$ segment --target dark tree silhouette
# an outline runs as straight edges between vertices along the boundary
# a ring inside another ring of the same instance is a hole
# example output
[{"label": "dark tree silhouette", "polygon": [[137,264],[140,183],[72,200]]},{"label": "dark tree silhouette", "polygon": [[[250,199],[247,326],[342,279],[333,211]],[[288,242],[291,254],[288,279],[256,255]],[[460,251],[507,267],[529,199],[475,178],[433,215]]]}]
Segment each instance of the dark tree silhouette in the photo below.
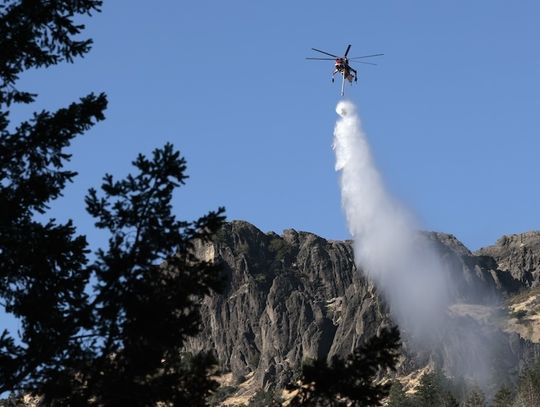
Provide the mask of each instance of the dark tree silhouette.
[{"label": "dark tree silhouette", "polygon": [[0,306],[20,322],[19,335],[4,330],[0,335],[0,394],[34,393],[40,395],[45,405],[64,406],[149,406],[161,401],[166,405],[204,405],[206,394],[217,385],[207,377],[214,360],[207,354],[187,355],[181,350],[186,338],[198,332],[200,298],[219,286],[216,266],[195,257],[195,243],[208,241],[224,222],[222,207],[193,222],[178,221],[172,213],[171,199],[173,190],[185,182],[185,161],[171,144],[155,151],[150,159],[140,156],[133,162],[138,172],[119,181],[106,174],[100,193],[91,189],[86,199],[87,209],[96,219],[96,226],[110,232],[109,249],[97,251],[95,263],[89,265],[87,243],[84,236],[77,235],[71,220],[64,224],[36,221],[35,214],[45,214],[49,206],[76,174],[64,167],[71,157],[65,152],[72,140],[103,119],[107,101],[105,95],[90,95],[56,112],[43,111],[16,126],[10,124],[9,108],[12,104],[32,102],[37,95],[16,88],[19,75],[26,69],[45,67],[82,56],[90,50],[91,40],[78,40],[84,26],[74,24],[75,16],[99,11],[102,1],[82,0],[11,0],[0,3]]},{"label": "dark tree silhouette", "polygon": [[291,406],[374,406],[381,405],[382,400],[387,397],[392,383],[383,383],[377,380],[377,374],[387,369],[394,370],[397,362],[400,348],[400,335],[396,326],[390,329],[384,328],[380,334],[369,339],[366,344],[360,347],[345,359],[334,356],[329,364],[324,360],[316,360],[303,366],[299,384],[292,384],[288,388],[299,392],[291,401]]},{"label": "dark tree silhouette", "polygon": [[507,407],[512,405],[513,404],[514,396],[512,392],[509,388],[505,386],[501,386],[500,388],[495,395],[491,404],[491,407]]},{"label": "dark tree silhouette", "polygon": [[83,394],[85,400],[98,399],[98,404],[113,405],[149,406],[159,401],[171,402],[175,405],[205,405],[204,399],[217,385],[208,378],[212,357],[202,354],[192,357],[182,354],[182,347],[188,337],[198,333],[200,325],[199,305],[201,298],[220,286],[218,267],[195,256],[195,242],[209,242],[224,221],[222,208],[190,223],[176,220],[171,211],[171,201],[173,189],[184,182],[185,162],[168,143],[164,148],[155,150],[151,161],[140,155],[133,164],[140,172],[116,183],[110,175],[105,175],[102,187],[104,197],[98,197],[96,190],[91,190],[86,200],[88,210],[97,220],[96,227],[108,229],[111,235],[108,252],[98,250],[96,263],[92,266],[97,282],[93,301],[94,331],[86,337],[87,346],[95,352],[84,378]]},{"label": "dark tree silhouette", "polygon": [[79,346],[71,340],[83,329],[91,328],[91,315],[85,291],[90,272],[86,268],[86,239],[76,235],[73,223],[59,224],[52,220],[43,224],[34,220],[34,214],[45,212],[50,202],[59,196],[67,182],[71,182],[76,173],[65,169],[64,164],[71,158],[65,151],[72,139],[88,130],[96,121],[103,120],[107,102],[104,95],[90,95],[54,113],[43,111],[17,126],[10,125],[8,108],[13,103],[31,103],[36,95],[16,89],[15,84],[21,72],[31,68],[46,67],[62,61],[71,61],[89,50],[91,40],[76,41],[72,39],[84,28],[73,23],[73,14],[95,12],[101,3],[96,1],[3,1],[0,7],[0,263],[0,298],[4,310],[20,320],[20,339],[5,330],[0,335],[0,393],[26,389],[34,383],[44,381],[51,371],[58,370],[65,360],[81,358]]},{"label": "dark tree silhouette", "polygon": [[[99,10],[102,0],[50,0],[46,1],[30,0],[3,0],[0,5],[0,76],[1,80],[0,89],[0,104],[3,108],[13,102],[26,103],[32,102],[36,95],[26,91],[21,91],[15,88],[15,84],[21,72],[32,68],[47,67],[64,61],[73,62],[74,58],[86,54],[90,49],[92,43],[91,39],[79,40],[75,39],[85,26],[74,24],[73,17],[77,14],[90,14]],[[2,117],[7,120],[7,112],[2,111]],[[85,116],[91,118],[91,113]]]},{"label": "dark tree silhouette", "polygon": [[405,393],[403,386],[400,382],[396,380],[391,386],[389,392],[387,407],[413,407],[414,404],[410,397]]},{"label": "dark tree silhouette", "polygon": [[440,371],[426,373],[421,377],[419,385],[415,395],[415,404],[420,407],[427,407],[440,406],[443,394],[443,377]]},{"label": "dark tree silhouette", "polygon": [[459,403],[452,393],[449,391],[444,391],[442,396],[441,399],[441,407],[459,407]]},{"label": "dark tree silhouette", "polygon": [[473,388],[468,394],[464,402],[464,407],[487,407],[487,404],[485,400],[485,397],[482,391],[478,388]]},{"label": "dark tree silhouette", "polygon": [[436,370],[423,375],[421,379],[418,387],[413,397],[413,405],[421,407],[458,407],[459,403],[454,396],[455,388],[455,383],[446,377],[440,369],[436,369]]},{"label": "dark tree silhouette", "polygon": [[518,383],[514,403],[518,407],[523,407],[536,406],[540,405],[540,359],[521,372]]}]

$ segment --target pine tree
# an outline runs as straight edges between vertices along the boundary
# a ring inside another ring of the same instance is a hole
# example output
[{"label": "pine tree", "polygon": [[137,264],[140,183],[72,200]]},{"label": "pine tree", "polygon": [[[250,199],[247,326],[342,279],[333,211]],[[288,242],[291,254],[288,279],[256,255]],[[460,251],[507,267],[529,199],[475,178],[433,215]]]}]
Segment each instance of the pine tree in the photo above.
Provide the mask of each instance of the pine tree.
[{"label": "pine tree", "polygon": [[[182,349],[187,338],[198,333],[200,328],[200,303],[203,297],[220,288],[219,271],[215,265],[197,258],[195,252],[195,242],[209,242],[223,223],[222,208],[193,222],[178,221],[171,212],[172,193],[185,179],[185,162],[169,143],[164,148],[155,150],[151,160],[140,155],[133,164],[138,170],[137,175],[129,175],[123,180],[115,181],[111,175],[105,175],[101,198],[95,190],[90,190],[86,200],[88,211],[97,219],[96,226],[108,230],[111,236],[108,251],[98,250],[96,261],[91,267],[97,282],[94,288],[96,294],[92,303],[94,325],[87,335],[86,351],[91,349],[94,353],[87,364],[76,375],[86,384],[80,387],[80,396],[84,400],[94,400],[103,405],[117,405],[119,401],[131,406],[146,406],[168,401],[174,405],[206,405],[205,398],[217,385],[208,377],[214,362],[210,354],[184,355]],[[66,400],[73,400],[71,391]]]},{"label": "pine tree", "polygon": [[483,393],[480,389],[476,388],[472,390],[471,390],[468,395],[464,403],[464,407],[487,407],[487,405],[484,394]]},{"label": "pine tree", "polygon": [[445,391],[447,392],[444,392],[442,397],[441,400],[441,407],[459,407],[459,403],[454,396],[450,391]]},{"label": "pine tree", "polygon": [[390,383],[383,384],[376,381],[376,377],[378,373],[387,369],[394,369],[398,359],[400,344],[397,326],[390,329],[383,329],[380,334],[369,339],[366,344],[360,347],[345,359],[334,356],[329,364],[324,360],[316,360],[303,366],[300,384],[293,384],[288,386],[290,390],[297,390],[298,394],[291,401],[291,406],[378,406],[388,394],[390,387]]},{"label": "pine tree", "polygon": [[537,361],[534,365],[526,369],[521,375],[518,383],[516,396],[515,399],[515,403],[516,407],[527,407],[540,405],[540,361]]},{"label": "pine tree", "polygon": [[393,382],[389,392],[389,397],[387,407],[413,407],[413,401],[408,397],[403,388],[403,385],[397,380]]},{"label": "pine tree", "polygon": [[453,391],[453,382],[446,378],[440,369],[423,375],[414,397],[414,406],[429,407],[458,407],[459,403],[454,396]]},{"label": "pine tree", "polygon": [[10,123],[10,105],[20,103],[27,104],[33,101],[37,95],[16,88],[17,79],[24,70],[45,67],[83,55],[90,49],[91,40],[74,40],[84,27],[73,23],[73,15],[80,13],[88,14],[99,9],[100,1],[4,1],[0,8],[0,248],[0,297],[3,310],[21,321],[20,338],[5,330],[0,334],[0,393],[27,389],[47,380],[51,371],[59,370],[65,360],[79,360],[82,356],[79,346],[72,339],[83,330],[91,327],[91,312],[85,290],[91,273],[85,266],[87,250],[86,238],[77,235],[72,222],[61,224],[54,221],[37,222],[34,215],[45,213],[50,202],[59,197],[67,182],[71,182],[76,173],[63,168],[70,157],[65,151],[72,139],[86,131],[98,121],[103,120],[107,101],[104,95],[88,95],[67,107],[52,113],[44,110],[16,126]]},{"label": "pine tree", "polygon": [[432,407],[440,405],[443,392],[442,385],[439,374],[436,372],[429,372],[431,373],[424,374],[421,379],[414,398],[415,400],[415,405],[421,407]]},{"label": "pine tree", "polygon": [[510,389],[509,390],[506,386],[502,386],[497,392],[495,395],[493,400],[491,404],[491,407],[507,407],[512,405],[514,397]]},{"label": "pine tree", "polygon": [[108,249],[98,251],[92,264],[88,262],[86,238],[78,235],[72,222],[60,224],[53,220],[42,222],[35,219],[35,213],[45,214],[49,205],[77,174],[64,168],[70,157],[66,152],[72,140],[103,119],[107,101],[105,95],[90,95],[56,112],[41,112],[17,126],[10,125],[9,106],[18,103],[31,103],[37,95],[16,88],[18,76],[26,69],[45,67],[83,55],[90,50],[91,40],[78,40],[84,26],[74,24],[75,15],[98,11],[102,1],[84,0],[10,0],[0,5],[0,193],[0,305],[21,322],[20,337],[4,329],[0,336],[0,392],[15,395],[20,392],[40,395],[43,405],[66,406],[149,406],[160,402],[165,405],[206,405],[205,397],[218,385],[208,377],[215,360],[208,354],[186,354],[183,349],[184,340],[198,332],[200,321],[199,305],[202,297],[220,286],[218,267],[195,256],[195,243],[209,241],[224,221],[222,207],[192,222],[180,221],[172,214],[172,192],[186,181],[186,162],[170,144],[154,151],[151,159],[141,155],[133,162],[137,172],[120,181],[106,174],[100,193],[92,189],[86,199],[87,209],[96,219],[96,227],[107,230],[110,236]]}]

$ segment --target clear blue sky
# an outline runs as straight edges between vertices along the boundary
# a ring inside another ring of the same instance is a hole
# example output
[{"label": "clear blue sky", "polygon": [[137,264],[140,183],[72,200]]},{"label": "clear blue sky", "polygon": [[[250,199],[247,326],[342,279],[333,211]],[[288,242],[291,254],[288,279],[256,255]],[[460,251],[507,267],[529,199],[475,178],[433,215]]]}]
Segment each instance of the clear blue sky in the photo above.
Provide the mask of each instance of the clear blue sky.
[{"label": "clear blue sky", "polygon": [[[87,188],[99,185],[104,172],[125,176],[137,152],[147,153],[170,140],[188,160],[189,183],[177,193],[176,212],[181,219],[192,219],[223,204],[230,219],[245,219],[265,231],[292,228],[314,232],[326,238],[341,239],[349,238],[343,216],[331,142],[340,85],[329,82],[333,62],[306,61],[312,46],[339,54],[351,43],[351,56],[382,53],[377,66],[359,65],[359,83],[345,92],[357,104],[376,160],[389,189],[421,220],[424,229],[453,233],[471,249],[494,243],[498,236],[540,228],[540,189],[538,185],[538,160],[540,153],[540,4],[537,0],[429,1],[238,1],[106,1],[101,13],[87,20],[87,35],[95,41],[91,54],[73,64],[25,74],[20,85],[41,95],[31,110],[60,108],[91,91],[108,93],[110,104],[104,121],[74,143],[71,167],[81,173],[50,214],[60,219],[71,218],[94,245],[103,241],[92,229],[92,219],[85,213],[83,199]],[[18,109],[17,118],[27,117],[29,110]]]}]

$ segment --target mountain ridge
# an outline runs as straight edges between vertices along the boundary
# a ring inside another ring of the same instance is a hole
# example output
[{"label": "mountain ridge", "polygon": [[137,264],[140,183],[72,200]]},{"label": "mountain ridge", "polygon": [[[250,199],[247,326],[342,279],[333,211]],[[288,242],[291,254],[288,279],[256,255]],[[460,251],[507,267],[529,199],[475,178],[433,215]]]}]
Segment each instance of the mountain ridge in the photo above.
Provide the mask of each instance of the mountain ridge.
[{"label": "mountain ridge", "polygon": [[[372,282],[355,264],[351,241],[327,240],[312,233],[286,229],[281,236],[273,232],[264,233],[247,221],[233,221],[227,223],[212,243],[197,249],[200,256],[221,263],[226,277],[224,292],[206,297],[201,308],[203,317],[202,334],[190,341],[189,350],[215,350],[222,371],[231,373],[231,384],[239,384],[249,379],[255,389],[282,388],[296,377],[302,362],[306,359],[345,356],[371,336],[392,323],[388,307]],[[429,240],[453,274],[456,303],[473,305],[456,307],[448,312],[455,318],[466,318],[467,323],[486,323],[474,319],[483,307],[491,306],[495,298],[503,298],[539,284],[540,267],[536,268],[540,252],[540,232],[526,232],[525,238],[527,250],[516,251],[517,237],[501,237],[495,245],[472,252],[453,235],[437,232],[421,232],[422,237]],[[418,352],[404,343],[405,358],[400,367],[400,373],[406,375],[435,362],[450,373],[460,365],[471,361],[446,361],[444,353],[457,344],[451,335],[438,355],[430,351]],[[505,351],[524,361],[536,345],[528,342],[515,331],[505,332]],[[488,313],[490,322],[485,325],[486,335],[499,335],[500,327],[496,326],[497,315]],[[506,267],[509,256],[514,262],[511,267]],[[500,362],[508,368],[511,363],[505,359]]]}]

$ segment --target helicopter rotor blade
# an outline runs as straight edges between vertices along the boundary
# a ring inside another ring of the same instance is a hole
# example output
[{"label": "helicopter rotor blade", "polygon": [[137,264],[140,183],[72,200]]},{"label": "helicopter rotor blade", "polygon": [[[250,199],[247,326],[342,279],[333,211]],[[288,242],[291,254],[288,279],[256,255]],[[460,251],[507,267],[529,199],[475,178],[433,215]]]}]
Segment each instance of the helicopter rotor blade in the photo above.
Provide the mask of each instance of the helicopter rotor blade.
[{"label": "helicopter rotor blade", "polygon": [[351,47],[351,44],[349,44],[345,52],[344,57],[347,57],[349,51]]},{"label": "helicopter rotor blade", "polygon": [[353,60],[357,59],[373,57],[385,55],[383,54],[372,54],[374,55],[369,55],[356,57],[348,58],[349,60]]},{"label": "helicopter rotor blade", "polygon": [[351,64],[351,62],[356,63],[366,64],[371,65],[378,65],[375,63],[373,63],[361,61],[349,61]]},{"label": "helicopter rotor blade", "polygon": [[335,58],[340,58],[337,56],[324,51],[318,49],[312,48],[312,50],[325,54],[331,56]]},{"label": "helicopter rotor blade", "polygon": [[324,58],[310,57],[306,57],[307,60],[332,60],[333,62],[334,58]]}]

